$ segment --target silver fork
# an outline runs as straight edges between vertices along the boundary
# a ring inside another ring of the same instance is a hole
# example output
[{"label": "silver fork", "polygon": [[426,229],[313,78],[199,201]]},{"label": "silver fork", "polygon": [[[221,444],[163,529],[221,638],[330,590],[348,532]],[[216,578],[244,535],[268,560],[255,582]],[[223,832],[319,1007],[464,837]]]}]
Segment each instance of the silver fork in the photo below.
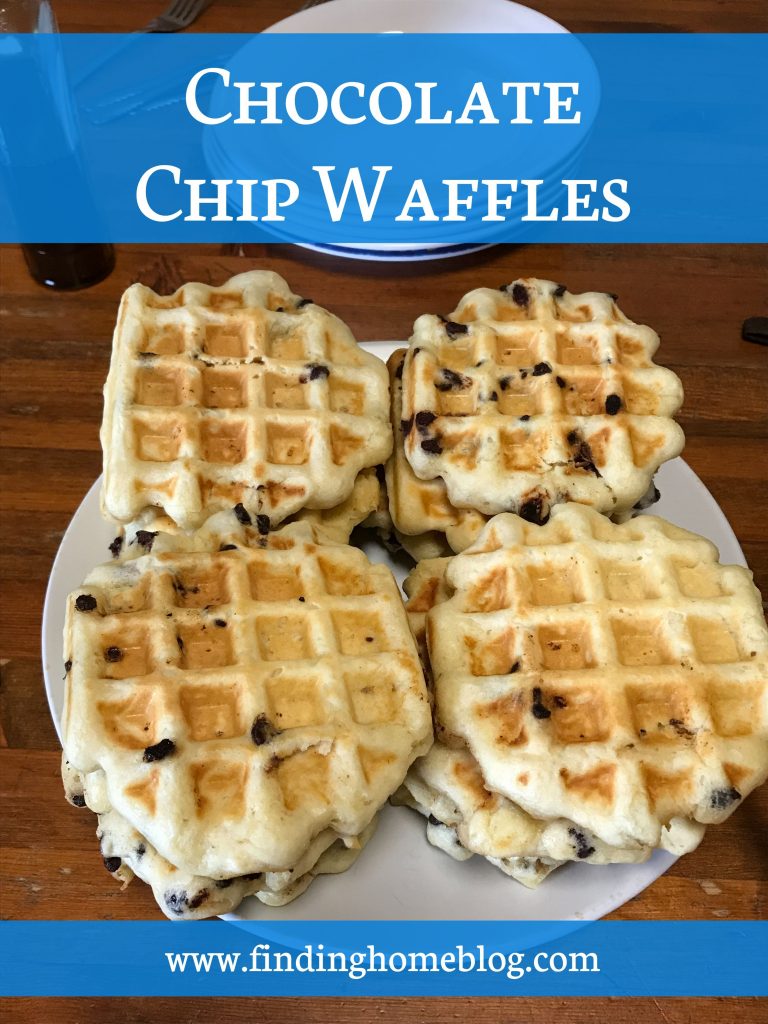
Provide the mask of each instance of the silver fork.
[{"label": "silver fork", "polygon": [[211,3],[213,0],[173,0],[165,12],[151,21],[143,31],[153,33],[168,33],[180,31],[190,26]]}]

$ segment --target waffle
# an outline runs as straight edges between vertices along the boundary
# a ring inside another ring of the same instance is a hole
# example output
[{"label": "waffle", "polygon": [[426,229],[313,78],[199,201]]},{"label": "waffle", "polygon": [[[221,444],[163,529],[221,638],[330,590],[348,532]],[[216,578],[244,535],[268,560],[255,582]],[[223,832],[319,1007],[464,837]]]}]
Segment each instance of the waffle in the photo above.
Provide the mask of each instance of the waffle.
[{"label": "waffle", "polygon": [[316,835],[330,829],[345,841],[362,833],[380,806],[400,784],[410,763],[431,744],[430,703],[396,583],[385,565],[371,565],[360,550],[343,545],[317,545],[308,524],[297,524],[266,536],[231,513],[219,513],[194,538],[158,534],[141,555],[97,567],[68,601],[65,636],[68,667],[63,729],[65,755],[75,770],[87,774],[102,768],[109,804],[171,864],[194,875],[217,878],[293,868]]},{"label": "waffle", "polygon": [[[456,859],[466,860],[477,853],[530,889],[536,887],[559,865],[576,860],[596,864],[639,862],[646,860],[652,851],[644,847],[625,849],[611,847],[568,820],[543,821],[534,818],[513,802],[489,789],[473,756],[455,737],[446,737],[454,746],[448,746],[443,740],[444,734],[438,721],[436,727],[437,741],[428,753],[415,761],[395,799],[412,807],[427,817],[427,839]],[[449,557],[422,561],[403,583],[409,599],[406,605],[410,625],[429,676],[429,657],[426,645],[426,617],[432,608],[451,597],[452,589],[445,579]]]},{"label": "waffle", "polygon": [[330,830],[320,832],[291,871],[257,872],[235,878],[211,879],[183,872],[160,856],[150,843],[110,806],[106,793],[104,772],[99,770],[84,778],[64,760],[62,769],[67,797],[75,806],[86,805],[98,815],[98,836],[105,867],[125,887],[137,876],[150,885],[159,908],[172,920],[194,920],[231,912],[248,896],[254,895],[262,902],[274,906],[285,905],[305,891],[317,875],[341,873],[352,865],[375,829],[376,818],[370,823],[362,834],[347,845]]},{"label": "waffle", "polygon": [[402,422],[405,455],[418,478],[430,482],[442,477],[451,504],[490,515],[512,510],[532,522],[545,522],[552,506],[569,500],[609,514],[625,512],[644,496],[659,465],[680,453],[685,438],[672,418],[682,403],[682,388],[677,375],[651,361],[660,340],[650,328],[632,323],[621,313],[613,297],[602,293],[571,294],[551,282],[532,279],[518,281],[500,290],[478,289],[467,294],[447,319],[426,314],[417,319],[402,374],[403,392]]},{"label": "waffle", "polygon": [[[473,510],[455,508],[449,501],[442,479],[421,480],[414,472],[405,455],[403,426],[408,424],[403,417],[402,406],[403,400],[402,373],[407,350],[401,349],[394,352],[387,362],[390,378],[391,414],[394,438],[393,452],[386,466],[387,495],[392,522],[401,544],[417,561],[438,556],[452,550],[457,552],[463,550],[475,539],[487,521],[487,517]],[[426,541],[416,540],[426,535]]]},{"label": "waffle", "polygon": [[[183,531],[167,516],[149,510],[132,522],[120,527],[109,548],[112,557],[123,561],[140,556],[150,550],[208,550],[216,537],[220,541],[242,542],[244,533],[250,538],[246,543],[254,543],[264,535],[259,532],[258,517],[255,524],[239,510],[233,516],[231,512],[214,514],[198,531]],[[288,517],[277,529],[284,532],[298,524],[305,524],[311,532],[302,531],[300,535],[321,543],[347,543],[354,528],[370,518],[380,506],[382,489],[377,473],[378,468],[362,470],[356,479],[350,497],[333,509],[305,509]],[[182,541],[167,543],[168,536],[182,537]],[[246,525],[250,528],[245,531],[241,528]]]},{"label": "waffle", "polygon": [[103,509],[109,517],[127,524],[150,508],[159,509],[183,529],[194,529],[213,513],[239,505],[276,523],[302,508],[332,508],[347,499],[359,471],[384,462],[391,450],[386,372],[379,359],[360,349],[348,328],[329,312],[291,293],[285,281],[272,272],[254,271],[235,276],[219,288],[187,283],[171,296],[160,296],[145,286],[134,284],[123,295],[115,331],[101,434],[104,462]]},{"label": "waffle", "polygon": [[563,819],[544,821],[534,818],[508,799],[488,789],[475,759],[468,750],[451,748],[437,742],[427,755],[417,760],[411,768],[399,793],[399,798],[428,817],[427,839],[459,860],[478,854],[528,887],[535,887],[556,868],[564,863],[576,861],[599,865],[642,862],[648,859],[651,851],[648,847],[616,848],[605,844],[587,830],[575,826],[573,822]]},{"label": "waffle", "polygon": [[768,635],[759,596],[746,569],[718,564],[716,549],[707,541],[655,517],[645,515],[619,526],[581,505],[556,506],[547,526],[534,526],[511,514],[494,517],[471,548],[450,560],[445,577],[454,595],[428,612],[427,631],[438,721],[472,750],[487,785],[538,818],[565,818],[614,847],[661,846],[680,854],[700,841],[701,825],[723,821],[768,774]]}]

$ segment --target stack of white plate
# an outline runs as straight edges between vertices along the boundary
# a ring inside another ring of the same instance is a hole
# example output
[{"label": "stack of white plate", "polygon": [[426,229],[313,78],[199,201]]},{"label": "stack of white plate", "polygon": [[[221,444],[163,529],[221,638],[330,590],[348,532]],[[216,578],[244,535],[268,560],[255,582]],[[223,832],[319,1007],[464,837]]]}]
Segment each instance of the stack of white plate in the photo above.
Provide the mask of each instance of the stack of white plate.
[{"label": "stack of white plate", "polygon": [[[543,14],[508,0],[420,0],[331,0],[293,15],[268,28],[266,33],[330,33],[349,34],[360,33],[551,34],[568,34],[565,28]],[[455,242],[448,244],[367,243],[363,244],[300,243],[306,248],[349,258],[384,261],[410,261],[436,259],[460,255],[488,247],[462,240],[462,235],[472,236],[474,227],[468,223],[455,225]],[[216,133],[212,131],[205,139],[206,158],[215,177],[237,178],[237,155],[224,147]],[[581,144],[571,151],[559,166],[548,168],[548,176],[562,177],[579,155],[586,139],[583,135]],[[556,186],[551,184],[540,191],[540,208],[546,211],[548,200],[554,200]],[[319,219],[322,212],[318,209],[318,235],[323,234]],[[305,219],[304,236],[307,232]]]}]

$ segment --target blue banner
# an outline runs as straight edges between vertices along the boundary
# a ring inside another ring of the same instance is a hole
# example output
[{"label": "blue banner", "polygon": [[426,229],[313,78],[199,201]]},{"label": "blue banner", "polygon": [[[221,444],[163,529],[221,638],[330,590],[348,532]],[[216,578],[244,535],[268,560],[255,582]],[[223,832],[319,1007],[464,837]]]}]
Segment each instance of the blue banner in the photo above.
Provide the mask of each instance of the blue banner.
[{"label": "blue banner", "polygon": [[316,35],[0,35],[0,241],[246,242],[287,240],[332,243],[454,244],[509,241],[608,242],[768,242],[768,35]]},{"label": "blue banner", "polygon": [[765,956],[768,927],[764,922],[735,921],[643,922],[600,922],[583,926],[570,922],[293,922],[284,925],[265,922],[16,922],[0,922],[1,996],[243,996],[422,996],[759,996],[768,994]]}]

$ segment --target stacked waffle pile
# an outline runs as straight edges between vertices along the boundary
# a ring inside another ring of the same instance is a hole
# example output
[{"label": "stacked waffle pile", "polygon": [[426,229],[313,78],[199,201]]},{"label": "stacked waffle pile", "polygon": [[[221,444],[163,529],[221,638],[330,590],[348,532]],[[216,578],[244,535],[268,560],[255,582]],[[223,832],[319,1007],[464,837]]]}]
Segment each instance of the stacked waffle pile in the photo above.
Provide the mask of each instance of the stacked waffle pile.
[{"label": "stacked waffle pile", "polygon": [[[69,600],[65,637],[64,780],[69,800],[97,812],[104,863],[118,879],[144,878],[169,917],[202,917],[232,909],[248,894],[275,906],[298,896],[317,874],[344,871],[369,839],[380,807],[391,796],[426,815],[428,840],[459,860],[478,854],[529,887],[569,860],[605,864],[643,861],[658,847],[679,854],[696,848],[707,825],[723,821],[768,774],[768,629],[748,570],[719,564],[711,543],[641,511],[655,499],[654,472],[682,449],[683,433],[673,419],[683,400],[679,378],[652,361],[660,339],[650,328],[631,323],[605,293],[574,295],[552,282],[530,279],[468,293],[448,317],[419,316],[409,348],[393,354],[387,371],[333,315],[293,294],[277,275],[254,271],[217,288],[191,283],[167,298],[136,285],[121,304],[105,396],[103,509],[120,527],[109,564],[96,568]],[[405,606],[390,572],[350,545],[351,530],[363,522],[414,557]]]},{"label": "stacked waffle pile", "polygon": [[196,918],[231,910],[248,894],[275,906],[300,895],[316,874],[342,871],[350,865],[373,831],[376,814],[432,739],[426,687],[397,586],[389,570],[347,543],[352,528],[380,506],[380,487],[375,470],[391,452],[386,371],[380,361],[361,350],[340,320],[294,295],[275,274],[256,272],[237,276],[219,289],[190,283],[168,298],[134,285],[122,301],[105,395],[103,508],[122,528],[112,547],[113,561],[94,570],[68,601],[65,635],[67,686],[63,730],[65,788],[70,801],[95,810],[106,868],[125,882],[137,875],[151,885],[159,905],[170,918]]},{"label": "stacked waffle pile", "polygon": [[622,315],[614,296],[598,293],[574,295],[552,282],[530,279],[468,293],[448,317],[421,316],[409,347],[389,360],[395,447],[387,467],[389,509],[395,535],[419,563],[405,583],[410,621],[434,689],[436,742],[430,753],[415,763],[396,799],[427,815],[427,839],[459,860],[481,855],[526,886],[535,887],[557,866],[573,860],[604,864],[645,860],[657,846],[679,854],[696,848],[707,824],[722,821],[768,773],[768,638],[759,597],[746,569],[719,566],[713,545],[652,516],[631,517],[658,497],[652,481],[659,464],[680,452],[684,435],[672,418],[682,403],[681,383],[672,372],[652,363],[659,336]]}]

